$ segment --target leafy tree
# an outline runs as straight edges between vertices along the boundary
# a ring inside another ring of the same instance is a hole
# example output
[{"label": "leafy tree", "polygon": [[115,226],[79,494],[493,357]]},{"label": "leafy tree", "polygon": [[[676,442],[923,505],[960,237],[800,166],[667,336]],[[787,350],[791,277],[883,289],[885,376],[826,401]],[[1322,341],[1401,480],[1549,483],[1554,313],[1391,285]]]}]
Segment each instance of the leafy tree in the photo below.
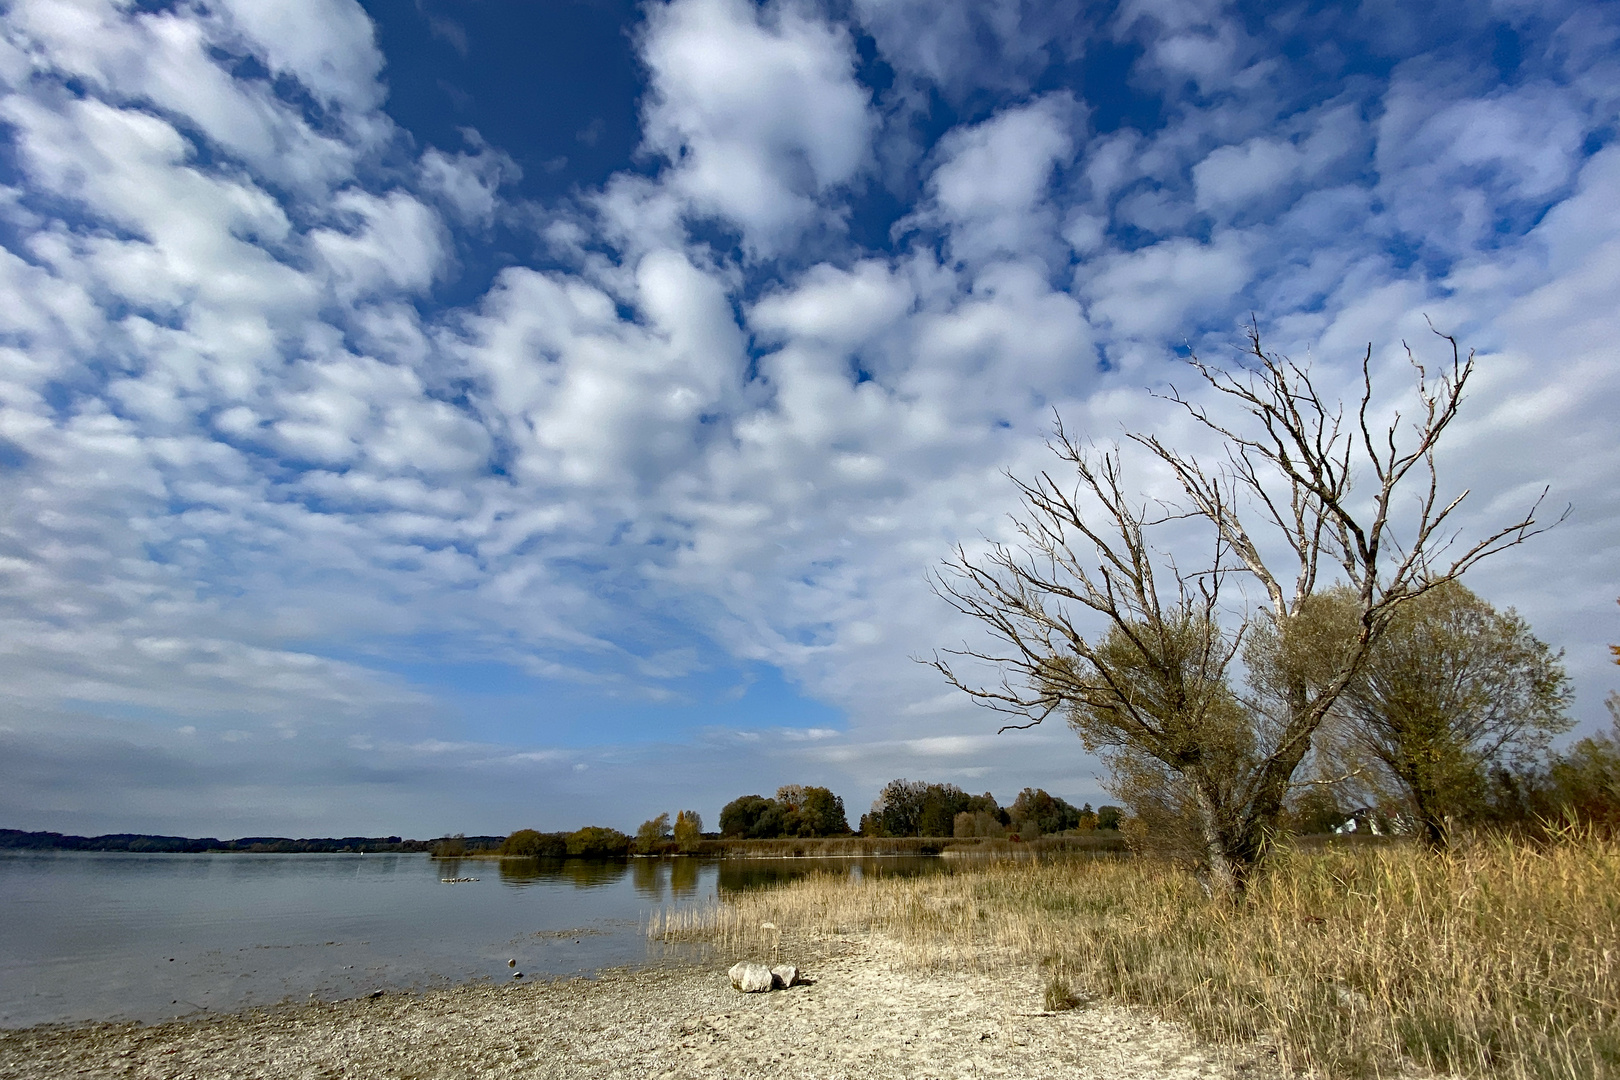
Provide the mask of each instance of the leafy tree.
[{"label": "leafy tree", "polygon": [[500,851],[502,855],[527,858],[562,858],[568,854],[565,834],[541,833],[531,829],[521,829],[514,832],[503,841]]},{"label": "leafy tree", "polygon": [[778,789],[775,799],[752,794],[738,798],[722,809],[720,827],[721,835],[740,838],[762,839],[786,836],[815,837],[846,835],[850,832],[842,799],[824,786],[786,785]]},{"label": "leafy tree", "polygon": [[957,838],[966,838],[981,837],[998,838],[1006,835],[1006,827],[994,816],[984,810],[970,811],[958,812],[953,822],[952,835]]},{"label": "leafy tree", "polygon": [[918,835],[930,837],[947,837],[953,834],[954,819],[958,813],[968,808],[971,798],[959,786],[944,784],[930,784],[925,791],[922,809],[918,824]]},{"label": "leafy tree", "polygon": [[1124,816],[1123,808],[1111,805],[1103,805],[1097,809],[1098,822],[1097,827],[1100,829],[1119,830]]},{"label": "leafy tree", "polygon": [[1511,610],[1501,613],[1458,582],[1445,582],[1404,605],[1372,648],[1338,701],[1349,741],[1397,790],[1433,847],[1446,846],[1448,820],[1477,818],[1486,811],[1490,771],[1526,761],[1546,750],[1552,736],[1568,730],[1569,683],[1559,655],[1532,634],[1527,623]]},{"label": "leafy tree", "polygon": [[787,823],[787,813],[780,803],[773,799],[755,794],[742,796],[725,805],[722,809],[720,817],[720,832],[724,837],[753,839],[768,838],[781,836]]},{"label": "leafy tree", "polygon": [[581,858],[609,858],[622,857],[628,854],[633,839],[622,832],[609,828],[588,826],[567,835],[566,840],[566,851],[569,856]]},{"label": "leafy tree", "polygon": [[1009,809],[1014,830],[1024,839],[1059,833],[1078,827],[1082,819],[1082,812],[1061,798],[1055,797],[1038,788],[1024,788]]},{"label": "leafy tree", "polygon": [[898,837],[920,835],[922,809],[927,787],[926,783],[896,779],[886,784],[873,803],[870,812],[861,818],[861,831],[864,835]]},{"label": "leafy tree", "polygon": [[[1021,541],[974,556],[960,547],[934,580],[939,595],[987,628],[997,645],[946,654],[999,668],[999,683],[971,683],[938,653],[931,661],[950,683],[988,706],[1021,716],[1029,727],[1060,712],[1090,747],[1105,753],[1139,824],[1161,811],[1182,820],[1213,887],[1235,895],[1268,849],[1318,729],[1402,605],[1538,531],[1539,499],[1524,516],[1470,544],[1454,547],[1453,514],[1463,497],[1441,499],[1434,451],[1456,415],[1474,364],[1448,335],[1450,358],[1436,376],[1414,359],[1417,406],[1379,428],[1370,345],[1362,358],[1362,393],[1349,411],[1321,396],[1307,369],[1264,349],[1256,326],[1249,334],[1243,371],[1233,374],[1190,360],[1211,393],[1211,406],[1170,391],[1168,398],[1226,446],[1225,464],[1212,467],[1144,432],[1129,439],[1180,486],[1180,505],[1151,504],[1128,492],[1120,450],[1096,452],[1057,428],[1050,447],[1073,474],[1062,481],[1045,472],[1017,484],[1025,506],[1013,522]],[[1290,656],[1296,627],[1321,592],[1337,584],[1355,596],[1355,631],[1313,680],[1279,678],[1268,710],[1256,710],[1232,688],[1231,668],[1249,628],[1269,623]],[[1252,583],[1264,601],[1257,612],[1222,602],[1222,586],[1235,574]],[[1201,529],[1208,554],[1197,563],[1163,554]]]},{"label": "leafy tree", "polygon": [[1579,740],[1565,751],[1553,756],[1531,794],[1532,809],[1541,819],[1551,822],[1572,820],[1600,827],[1612,833],[1620,830],[1620,710],[1616,710],[1612,731]]},{"label": "leafy tree", "polygon": [[1292,832],[1308,835],[1317,835],[1331,832],[1349,819],[1331,786],[1309,786],[1291,802],[1288,823]]},{"label": "leafy tree", "polygon": [[673,838],[680,851],[692,851],[702,839],[702,822],[698,812],[687,810],[678,812],[673,828]]},{"label": "leafy tree", "polygon": [[976,800],[954,785],[936,784],[898,779],[886,785],[872,805],[871,811],[862,818],[861,830],[864,835],[896,837],[931,836],[952,836],[956,815],[974,807]]},{"label": "leafy tree", "polygon": [[653,853],[671,833],[669,815],[663,812],[655,818],[645,822],[639,827],[636,838],[636,849],[642,853]]},{"label": "leafy tree", "polygon": [[[795,835],[807,837],[823,837],[848,835],[850,831],[843,800],[826,787],[813,786],[801,787],[797,788],[797,800],[793,810],[796,820]],[[782,801],[782,791],[778,791],[778,801]]]}]

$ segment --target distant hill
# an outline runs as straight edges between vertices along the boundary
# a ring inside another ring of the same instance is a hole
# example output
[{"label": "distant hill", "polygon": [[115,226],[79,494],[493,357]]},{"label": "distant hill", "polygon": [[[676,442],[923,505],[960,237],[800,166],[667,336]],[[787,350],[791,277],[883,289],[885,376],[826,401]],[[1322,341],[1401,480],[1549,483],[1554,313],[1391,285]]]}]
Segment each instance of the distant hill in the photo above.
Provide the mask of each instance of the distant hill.
[{"label": "distant hill", "polygon": [[88,837],[52,832],[32,832],[0,828],[0,850],[57,850],[162,853],[247,852],[270,853],[330,853],[427,852],[433,842],[397,837],[292,838],[280,837],[245,837],[232,840],[126,833]]}]

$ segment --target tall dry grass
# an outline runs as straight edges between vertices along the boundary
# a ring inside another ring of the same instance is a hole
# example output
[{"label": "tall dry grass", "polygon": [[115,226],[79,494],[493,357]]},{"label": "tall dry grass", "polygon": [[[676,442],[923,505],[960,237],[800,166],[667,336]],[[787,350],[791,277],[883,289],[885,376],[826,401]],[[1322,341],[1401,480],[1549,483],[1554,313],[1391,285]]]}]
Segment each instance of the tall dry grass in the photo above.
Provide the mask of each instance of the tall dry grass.
[{"label": "tall dry grass", "polygon": [[1411,1065],[1468,1076],[1576,1080],[1620,1076],[1620,847],[1614,840],[1572,835],[1542,846],[1504,839],[1476,842],[1443,857],[1408,847],[1282,851],[1238,906],[1207,897],[1194,878],[1165,864],[1131,858],[991,862],[929,877],[856,880],[830,875],[730,898],[708,909],[668,911],[651,931],[669,940],[704,940],[735,954],[770,952],[781,934],[809,938],[878,934],[897,942],[904,961],[917,967],[1045,965],[1050,1003],[1062,1004],[1068,990],[1153,1006],[1220,1042],[1270,1038],[1286,1064],[1342,1078],[1388,1075]]}]

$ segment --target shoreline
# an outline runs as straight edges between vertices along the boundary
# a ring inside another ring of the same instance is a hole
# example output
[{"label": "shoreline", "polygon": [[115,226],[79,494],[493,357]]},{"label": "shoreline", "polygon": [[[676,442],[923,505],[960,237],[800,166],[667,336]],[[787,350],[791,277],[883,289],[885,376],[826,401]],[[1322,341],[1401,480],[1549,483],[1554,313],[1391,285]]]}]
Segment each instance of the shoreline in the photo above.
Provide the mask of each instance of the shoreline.
[{"label": "shoreline", "polygon": [[727,957],[603,970],[594,977],[487,984],[198,1015],[157,1024],[111,1023],[48,1025],[0,1031],[0,1080],[48,1080],[72,1076],[141,1078],[331,1076],[739,1077],[900,1078],[1002,1075],[1140,1080],[1280,1076],[1266,1047],[1223,1049],[1200,1043],[1183,1026],[1159,1020],[1145,1011],[1100,1002],[1056,1014],[1042,1009],[1042,980],[1037,970],[919,972],[905,967],[893,942],[874,937],[786,943],[778,958],[800,964],[810,982],[765,994],[740,994],[730,987]]}]

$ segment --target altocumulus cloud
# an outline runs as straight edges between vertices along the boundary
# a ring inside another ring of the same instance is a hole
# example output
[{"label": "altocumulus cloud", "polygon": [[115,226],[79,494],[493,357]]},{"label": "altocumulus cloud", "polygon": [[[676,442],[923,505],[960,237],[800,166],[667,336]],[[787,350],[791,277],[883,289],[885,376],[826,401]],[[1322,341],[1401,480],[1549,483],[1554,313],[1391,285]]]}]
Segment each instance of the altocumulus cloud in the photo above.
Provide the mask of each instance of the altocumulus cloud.
[{"label": "altocumulus cloud", "polygon": [[[1026,783],[1096,800],[1095,766],[1061,729],[1003,736],[907,657],[971,637],[927,590],[924,574],[952,545],[1006,537],[1010,471],[1040,468],[1051,415],[1101,441],[1144,427],[1197,447],[1198,435],[1145,391],[1179,377],[1177,350],[1220,358],[1252,310],[1276,348],[1311,359],[1324,387],[1349,387],[1368,341],[1379,373],[1404,386],[1402,340],[1428,349],[1427,318],[1482,351],[1477,388],[1441,466],[1469,497],[1464,528],[1512,512],[1547,484],[1576,510],[1564,527],[1480,571],[1474,585],[1569,651],[1583,722],[1596,722],[1616,623],[1620,384],[1620,18],[1610,4],[1288,6],[1256,19],[1239,5],[1134,0],[1120,4],[653,1],[621,28],[640,64],[638,149],[607,178],[544,197],[525,192],[521,147],[493,145],[469,106],[458,146],[433,146],[390,112],[390,58],[367,11],[344,0],[144,4],[18,0],[3,13],[0,364],[1,810],[9,826],[207,832],[433,832],[634,821],[794,781],[831,784],[856,811],[885,779],[911,774],[1010,793]],[[477,63],[480,38],[458,30],[452,45]]]}]

